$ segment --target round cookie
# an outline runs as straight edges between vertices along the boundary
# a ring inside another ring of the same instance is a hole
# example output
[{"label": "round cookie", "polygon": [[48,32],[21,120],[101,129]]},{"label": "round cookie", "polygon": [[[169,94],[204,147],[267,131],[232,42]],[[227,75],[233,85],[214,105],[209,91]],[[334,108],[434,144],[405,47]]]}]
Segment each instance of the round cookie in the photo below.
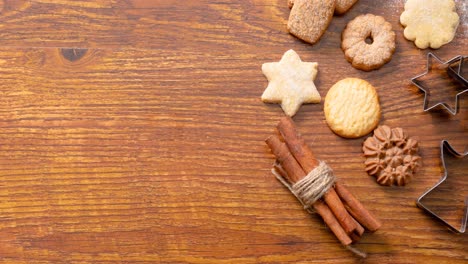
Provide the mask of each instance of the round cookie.
[{"label": "round cookie", "polygon": [[345,54],[346,59],[356,68],[365,71],[369,71],[377,69],[381,67],[386,63],[390,61],[395,49],[395,40],[396,36],[392,28],[391,24],[386,21],[383,17],[370,14],[365,14],[357,17],[348,23],[342,34],[342,43],[341,47]]},{"label": "round cookie", "polygon": [[374,135],[366,139],[363,144],[363,152],[366,159],[365,163],[366,171],[369,175],[375,176],[377,181],[380,185],[389,186],[394,185],[403,186],[410,182],[417,170],[421,165],[421,158],[418,153],[418,141],[412,138],[409,138],[402,128],[393,128],[383,125],[374,130]]},{"label": "round cookie", "polygon": [[356,78],[346,78],[333,85],[328,92],[325,99],[324,110],[326,120],[331,130],[340,136],[347,138],[357,138],[365,135],[371,132],[378,124],[381,116],[379,100],[376,90],[371,84],[364,80]]}]

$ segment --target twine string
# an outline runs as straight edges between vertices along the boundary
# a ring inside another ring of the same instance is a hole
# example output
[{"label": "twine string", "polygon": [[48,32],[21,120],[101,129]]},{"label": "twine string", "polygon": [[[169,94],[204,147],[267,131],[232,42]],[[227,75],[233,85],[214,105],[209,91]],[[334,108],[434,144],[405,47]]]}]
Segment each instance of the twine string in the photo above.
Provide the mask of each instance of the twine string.
[{"label": "twine string", "polygon": [[[316,213],[313,209],[313,204],[318,200],[331,188],[332,188],[337,179],[334,175],[332,170],[324,161],[320,161],[319,165],[305,176],[304,178],[294,184],[291,184],[273,168],[272,172],[281,183],[288,188],[293,195],[300,201],[306,211],[310,213]],[[362,258],[366,258],[368,254],[348,244],[345,248]]]},{"label": "twine string", "polygon": [[281,183],[286,186],[301,203],[303,205],[304,209],[313,214],[313,204],[318,200],[335,184],[336,178],[333,173],[332,169],[324,162],[320,161],[319,165],[311,171],[303,178],[299,181],[293,184],[291,184],[273,169],[272,172]]}]

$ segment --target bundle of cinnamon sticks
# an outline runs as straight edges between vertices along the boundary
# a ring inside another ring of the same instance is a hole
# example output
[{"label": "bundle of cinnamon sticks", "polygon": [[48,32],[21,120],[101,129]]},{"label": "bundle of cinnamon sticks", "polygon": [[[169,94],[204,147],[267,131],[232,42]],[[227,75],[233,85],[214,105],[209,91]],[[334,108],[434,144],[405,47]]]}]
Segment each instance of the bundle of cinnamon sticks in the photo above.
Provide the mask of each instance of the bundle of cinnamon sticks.
[{"label": "bundle of cinnamon sticks", "polygon": [[[332,188],[329,189],[322,198],[316,201],[312,206],[315,211],[322,217],[324,221],[343,245],[348,246],[352,243],[358,241],[363,234],[365,229],[373,232],[380,228],[381,224],[347,189],[341,182],[337,181]],[[290,117],[284,117],[280,121],[277,127],[280,135],[273,135],[266,139],[267,144],[281,166],[274,166],[275,172],[288,181],[291,185],[301,180],[311,171],[319,165],[319,161],[315,157],[313,153],[298,132],[293,121]]]}]

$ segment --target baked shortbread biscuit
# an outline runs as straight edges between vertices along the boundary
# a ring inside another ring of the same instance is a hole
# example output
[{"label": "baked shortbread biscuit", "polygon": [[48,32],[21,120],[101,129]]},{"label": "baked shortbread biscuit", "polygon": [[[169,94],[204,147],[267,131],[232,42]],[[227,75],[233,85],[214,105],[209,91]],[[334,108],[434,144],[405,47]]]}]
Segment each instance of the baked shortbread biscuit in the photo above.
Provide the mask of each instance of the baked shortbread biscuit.
[{"label": "baked shortbread biscuit", "polygon": [[403,13],[401,14],[400,19],[401,24],[405,27],[404,33],[404,37],[409,40],[414,42],[417,47],[421,49],[429,48],[437,49],[453,40],[457,28],[459,23],[459,17],[455,9],[455,2],[452,0],[408,0],[405,4]]},{"label": "baked shortbread biscuit", "polygon": [[379,100],[376,90],[371,84],[364,80],[356,78],[346,78],[333,85],[326,95],[324,109],[326,120],[330,128],[338,135],[347,138],[355,138],[363,136],[371,132],[378,124],[381,116]]},{"label": "baked shortbread biscuit", "polygon": [[303,62],[294,50],[288,50],[279,62],[265,63],[262,66],[262,70],[269,82],[268,86],[261,96],[262,101],[268,103],[280,103],[283,110],[289,116],[294,116],[303,103],[318,103],[322,100],[317,90],[313,81],[316,79],[318,64],[315,62]]}]

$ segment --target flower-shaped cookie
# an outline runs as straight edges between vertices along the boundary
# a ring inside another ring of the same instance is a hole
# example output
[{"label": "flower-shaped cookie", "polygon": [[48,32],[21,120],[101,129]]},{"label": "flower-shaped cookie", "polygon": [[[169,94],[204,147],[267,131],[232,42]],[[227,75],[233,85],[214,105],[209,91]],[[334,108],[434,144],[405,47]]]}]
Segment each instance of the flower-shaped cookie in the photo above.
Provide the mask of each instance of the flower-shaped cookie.
[{"label": "flower-shaped cookie", "polygon": [[420,165],[420,157],[418,154],[418,142],[412,138],[408,138],[405,132],[400,128],[396,128],[392,129],[387,126],[379,126],[374,132],[373,136],[366,139],[363,146],[364,156],[367,158],[365,162],[366,170],[369,175],[375,176],[379,184],[389,186],[394,184],[400,186],[406,185],[412,178],[417,169]]},{"label": "flower-shaped cookie", "polygon": [[430,47],[436,49],[452,41],[459,23],[459,17],[455,10],[455,4],[453,0],[408,0],[404,6],[405,11],[401,14],[400,19],[401,24],[406,27],[404,31],[405,38],[414,42],[417,47],[423,49]]}]

